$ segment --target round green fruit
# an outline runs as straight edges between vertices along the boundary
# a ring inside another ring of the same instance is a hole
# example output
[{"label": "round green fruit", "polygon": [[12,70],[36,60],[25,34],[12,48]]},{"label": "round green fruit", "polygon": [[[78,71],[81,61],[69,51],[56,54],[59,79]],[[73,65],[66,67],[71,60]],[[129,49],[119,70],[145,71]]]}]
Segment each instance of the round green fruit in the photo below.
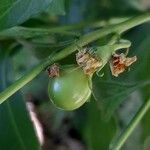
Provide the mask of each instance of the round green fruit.
[{"label": "round green fruit", "polygon": [[60,70],[60,74],[59,77],[55,77],[50,79],[48,87],[48,94],[50,99],[55,106],[64,110],[73,110],[80,107],[81,106],[88,100],[91,94],[91,87],[90,89],[91,81],[89,76],[85,75],[82,69],[77,67],[78,66],[68,66],[63,69]]}]

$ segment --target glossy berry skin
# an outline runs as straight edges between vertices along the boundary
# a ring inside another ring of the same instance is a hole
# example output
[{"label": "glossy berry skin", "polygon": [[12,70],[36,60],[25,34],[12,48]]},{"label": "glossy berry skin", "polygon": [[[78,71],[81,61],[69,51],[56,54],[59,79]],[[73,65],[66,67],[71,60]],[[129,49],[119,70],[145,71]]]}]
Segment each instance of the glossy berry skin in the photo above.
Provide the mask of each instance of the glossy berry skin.
[{"label": "glossy berry skin", "polygon": [[77,68],[77,66],[68,66],[65,68],[60,70],[60,76],[58,77],[51,78],[49,82],[48,89],[48,94],[50,99],[55,106],[61,109],[66,110],[73,110],[78,108],[84,104],[89,98],[91,94],[90,83],[91,82],[90,78],[86,75],[84,73],[82,69],[81,68]]}]

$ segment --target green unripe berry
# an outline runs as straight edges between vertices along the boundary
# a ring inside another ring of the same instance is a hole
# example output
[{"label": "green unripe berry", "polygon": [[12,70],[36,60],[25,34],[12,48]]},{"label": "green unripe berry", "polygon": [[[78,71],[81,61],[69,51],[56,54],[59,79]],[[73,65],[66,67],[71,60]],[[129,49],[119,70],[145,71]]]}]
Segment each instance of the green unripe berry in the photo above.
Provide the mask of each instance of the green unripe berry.
[{"label": "green unripe berry", "polygon": [[59,77],[50,78],[49,84],[48,87],[48,94],[50,99],[55,106],[64,110],[73,110],[80,107],[81,106],[88,100],[91,94],[91,88],[90,90],[91,81],[89,77],[90,76],[85,75],[82,69],[77,67],[78,66],[67,66],[66,68],[62,69],[60,69],[60,73]]}]

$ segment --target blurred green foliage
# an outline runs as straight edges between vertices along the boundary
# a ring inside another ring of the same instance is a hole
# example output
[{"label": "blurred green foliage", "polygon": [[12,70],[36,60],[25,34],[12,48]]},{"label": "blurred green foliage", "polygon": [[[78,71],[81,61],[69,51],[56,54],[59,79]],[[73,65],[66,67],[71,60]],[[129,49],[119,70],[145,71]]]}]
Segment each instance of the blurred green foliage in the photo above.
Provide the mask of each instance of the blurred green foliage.
[{"label": "blurred green foliage", "polygon": [[[39,150],[40,146],[35,133],[33,126],[26,108],[26,105],[20,92],[18,92],[10,98],[9,101],[4,102],[0,107],[0,121],[1,119],[0,128],[0,149],[4,150],[13,149],[17,149],[21,150],[30,149]],[[13,80],[13,73],[12,69],[11,60],[10,58],[4,55],[3,56],[4,58],[0,60],[0,68],[1,72],[0,77],[0,81],[1,85],[0,86],[0,90],[2,90],[6,88]]]}]

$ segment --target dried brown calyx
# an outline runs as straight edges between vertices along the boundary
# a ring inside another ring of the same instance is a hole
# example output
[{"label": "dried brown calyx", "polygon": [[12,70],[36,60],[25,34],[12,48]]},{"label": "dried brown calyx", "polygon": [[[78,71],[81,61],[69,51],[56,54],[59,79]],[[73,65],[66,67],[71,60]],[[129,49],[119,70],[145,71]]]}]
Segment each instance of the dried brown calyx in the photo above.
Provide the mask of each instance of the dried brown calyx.
[{"label": "dried brown calyx", "polygon": [[85,49],[79,51],[76,55],[76,59],[77,63],[79,66],[80,67],[83,69],[84,73],[88,75],[92,75],[97,69],[98,68],[101,66],[102,66],[102,61],[101,61],[93,55],[85,48]]},{"label": "dried brown calyx", "polygon": [[49,77],[58,77],[59,75],[59,66],[57,64],[53,64],[47,68],[48,73]]},{"label": "dried brown calyx", "polygon": [[126,54],[123,53],[119,54],[114,53],[112,56],[112,57],[110,61],[110,68],[113,76],[118,77],[119,74],[125,71],[125,69],[137,60],[137,57],[136,56],[132,57],[126,57]]}]

